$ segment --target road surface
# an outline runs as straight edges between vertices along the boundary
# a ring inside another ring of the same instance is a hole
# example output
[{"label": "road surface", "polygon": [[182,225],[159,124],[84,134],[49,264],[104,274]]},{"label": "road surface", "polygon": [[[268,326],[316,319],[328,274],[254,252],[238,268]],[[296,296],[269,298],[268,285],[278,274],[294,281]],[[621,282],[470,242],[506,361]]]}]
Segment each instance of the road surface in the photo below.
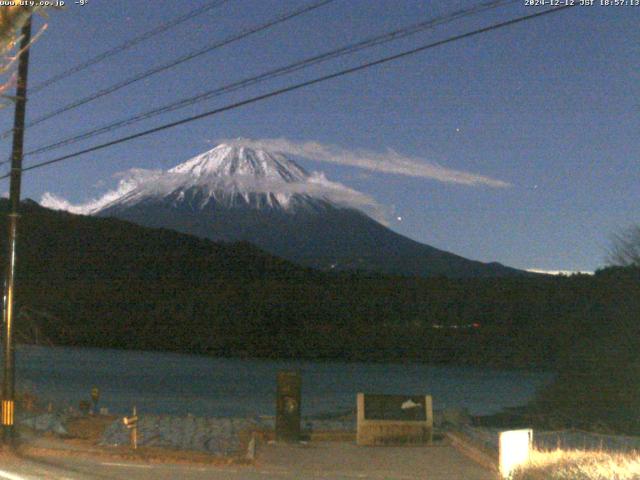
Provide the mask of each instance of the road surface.
[{"label": "road surface", "polygon": [[412,447],[359,447],[352,443],[334,442],[295,445],[272,444],[261,447],[254,466],[226,466],[162,464],[144,464],[127,461],[107,460],[99,458],[51,455],[34,457],[0,457],[0,480],[32,480],[41,479],[64,480],[97,479],[164,480],[174,479],[195,480],[205,479],[212,480],[346,480],[361,479],[384,480],[388,479],[405,480],[495,480],[497,475],[482,468],[447,445]]}]

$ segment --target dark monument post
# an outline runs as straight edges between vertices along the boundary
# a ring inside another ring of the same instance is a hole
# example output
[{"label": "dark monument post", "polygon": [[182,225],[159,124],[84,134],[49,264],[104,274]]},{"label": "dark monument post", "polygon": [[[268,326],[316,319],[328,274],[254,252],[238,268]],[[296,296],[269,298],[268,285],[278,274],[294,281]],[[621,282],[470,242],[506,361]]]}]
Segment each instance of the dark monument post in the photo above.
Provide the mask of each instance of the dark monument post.
[{"label": "dark monument post", "polygon": [[277,376],[277,392],[276,415],[276,441],[295,442],[300,441],[301,433],[301,377],[298,372],[286,371],[280,371]]}]

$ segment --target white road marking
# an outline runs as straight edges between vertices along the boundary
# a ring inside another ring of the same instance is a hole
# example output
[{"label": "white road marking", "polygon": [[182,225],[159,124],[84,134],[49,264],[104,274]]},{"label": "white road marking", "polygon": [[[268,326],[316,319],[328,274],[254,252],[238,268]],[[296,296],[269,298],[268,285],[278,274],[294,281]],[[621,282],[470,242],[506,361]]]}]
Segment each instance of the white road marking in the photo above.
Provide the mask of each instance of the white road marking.
[{"label": "white road marking", "polygon": [[106,462],[102,462],[101,465],[106,466],[124,467],[129,468],[137,468],[150,469],[153,467],[150,465],[134,464],[116,463]]}]

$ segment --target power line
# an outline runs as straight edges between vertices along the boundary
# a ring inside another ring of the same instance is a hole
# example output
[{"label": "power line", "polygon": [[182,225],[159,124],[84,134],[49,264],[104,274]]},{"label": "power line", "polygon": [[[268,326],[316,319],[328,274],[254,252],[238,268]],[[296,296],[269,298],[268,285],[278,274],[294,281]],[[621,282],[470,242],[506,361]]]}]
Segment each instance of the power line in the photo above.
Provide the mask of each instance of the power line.
[{"label": "power line", "polygon": [[[24,168],[23,170],[30,170],[62,161],[148,135],[230,110],[315,84],[372,67],[418,53],[432,48],[511,25],[525,21],[572,7],[572,5],[566,5],[502,22],[486,27],[422,46],[377,60],[363,64],[277,90],[193,116],[111,141],[70,154]],[[8,175],[3,175],[0,179],[4,179]]]},{"label": "power line", "polygon": [[[69,154],[23,168],[22,171],[32,170],[70,159],[155,133],[234,109],[263,100],[274,97],[309,86],[333,79],[406,57],[446,44],[482,34],[505,27],[564,10],[572,7],[575,5],[566,5],[491,25],[486,27],[452,37],[379,59],[310,80],[299,83],[206,112],[114,140]],[[0,180],[8,178],[9,174],[0,176]]]},{"label": "power line", "polygon": [[[217,49],[284,22],[333,2],[334,0],[320,0],[295,10],[280,15],[256,27],[250,28],[200,49],[187,54],[171,62],[158,66],[125,80],[112,85],[93,94],[79,100],[73,102],[42,116],[27,124],[26,128],[30,128],[54,117],[105,96],[115,92],[158,73],[168,70],[188,61]],[[11,134],[11,130],[3,133],[2,138]]]},{"label": "power line", "polygon": [[440,17],[430,19],[399,29],[379,35],[336,49],[321,54],[306,58],[300,61],[268,71],[262,74],[244,79],[194,96],[182,99],[176,102],[117,121],[64,139],[51,144],[39,147],[26,153],[25,155],[35,155],[73,144],[101,134],[110,132],[125,126],[129,126],[144,120],[189,106],[225,94],[301,70],[308,67],[349,54],[410,36],[446,23],[520,1],[521,0],[493,0],[475,6],[471,8],[457,11]]},{"label": "power line", "polygon": [[182,23],[205,13],[220,6],[230,0],[217,0],[190,11],[158,26],[157,27],[102,53],[45,80],[31,89],[31,94],[36,93],[61,80],[88,68],[109,58],[131,48],[140,43],[177,26]]}]

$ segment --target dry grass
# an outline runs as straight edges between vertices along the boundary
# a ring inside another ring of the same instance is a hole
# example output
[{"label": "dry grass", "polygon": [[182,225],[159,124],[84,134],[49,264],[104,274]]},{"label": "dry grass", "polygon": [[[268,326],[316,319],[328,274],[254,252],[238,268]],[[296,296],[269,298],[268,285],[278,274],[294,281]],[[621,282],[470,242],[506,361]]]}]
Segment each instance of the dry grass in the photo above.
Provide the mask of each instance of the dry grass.
[{"label": "dry grass", "polygon": [[640,479],[640,452],[615,454],[602,451],[557,450],[548,452],[540,451],[533,451],[528,465],[514,473],[513,480],[539,480],[543,479],[556,480],[625,480]]}]

